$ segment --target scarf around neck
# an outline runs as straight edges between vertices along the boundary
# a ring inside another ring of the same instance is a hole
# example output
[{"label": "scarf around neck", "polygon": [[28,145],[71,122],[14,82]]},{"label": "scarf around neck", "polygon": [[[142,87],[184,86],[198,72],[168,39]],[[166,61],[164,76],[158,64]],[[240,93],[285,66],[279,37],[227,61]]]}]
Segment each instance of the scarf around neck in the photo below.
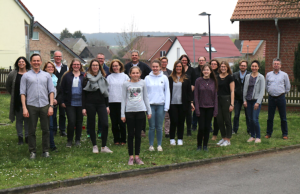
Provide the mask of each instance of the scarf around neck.
[{"label": "scarf around neck", "polygon": [[99,71],[97,76],[94,76],[88,73],[87,76],[88,80],[87,84],[83,90],[88,91],[97,91],[99,88],[102,95],[103,93],[104,97],[108,97],[108,83],[106,79],[102,76],[101,71]]}]

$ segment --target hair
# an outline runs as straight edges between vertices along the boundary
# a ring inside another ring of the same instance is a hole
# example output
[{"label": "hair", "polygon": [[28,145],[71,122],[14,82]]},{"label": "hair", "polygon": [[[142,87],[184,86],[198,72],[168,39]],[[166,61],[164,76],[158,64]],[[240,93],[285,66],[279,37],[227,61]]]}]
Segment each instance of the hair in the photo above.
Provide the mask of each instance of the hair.
[{"label": "hair", "polygon": [[53,53],[55,54],[56,52],[60,52],[63,58],[63,53],[61,51],[57,50]]},{"label": "hair", "polygon": [[80,71],[83,72],[84,72],[82,64],[80,60],[81,59],[75,58],[71,61],[71,62],[69,66],[69,71],[67,72],[72,72],[73,71],[73,67],[72,66],[75,61],[79,62],[80,64]]},{"label": "hair", "polygon": [[124,69],[124,64],[118,59],[113,59],[110,64],[109,72],[112,73],[114,73],[112,65],[113,65],[113,63],[117,62],[119,64],[120,68],[120,73],[123,72],[124,72],[125,68]]},{"label": "hair", "polygon": [[248,61],[246,60],[242,60],[240,61],[239,62],[239,67],[244,61],[248,67]]},{"label": "hair", "polygon": [[103,53],[99,53],[95,56],[101,55],[105,56]]},{"label": "hair", "polygon": [[253,60],[251,63],[251,67],[253,63],[257,63],[258,67],[260,67],[260,62],[257,60]]},{"label": "hair", "polygon": [[[232,72],[228,62],[227,61],[223,61],[220,63],[220,68],[223,63],[225,66],[226,64],[227,69],[227,73],[230,75],[232,75]],[[219,71],[220,75],[222,73],[219,67],[218,73]]]},{"label": "hair", "polygon": [[132,49],[131,54],[134,53],[138,53],[139,56],[139,51],[137,50],[133,50]]},{"label": "hair", "polygon": [[[137,66],[132,66],[129,71],[129,77],[131,73],[132,73],[133,69],[138,69],[141,75],[142,73],[141,69]],[[130,78],[131,80],[131,77]]]},{"label": "hair", "polygon": [[281,65],[281,59],[279,58],[275,58],[274,57],[273,62],[276,61],[280,62]]},{"label": "hair", "polygon": [[210,69],[211,73],[210,74],[210,78],[214,80],[215,84],[215,87],[217,91],[218,89],[218,85],[215,73],[214,72],[212,69],[210,64],[204,64],[202,67],[202,73],[205,67],[208,67]]},{"label": "hair", "polygon": [[97,62],[99,66],[99,71],[101,71],[103,77],[107,76],[106,75],[106,74],[103,68],[100,64],[100,63],[98,59],[92,59],[89,65],[87,72],[88,73],[92,75],[93,75],[92,67],[92,63],[95,62]]},{"label": "hair", "polygon": [[27,59],[25,57],[21,56],[22,57],[19,57],[16,61],[14,65],[14,67],[18,72],[19,70],[19,68],[18,63],[20,59],[23,59],[24,60],[26,65],[26,69],[29,69],[27,70],[31,69],[31,66]]},{"label": "hair", "polygon": [[159,60],[162,61],[164,59],[166,59],[168,63],[168,58],[165,56],[162,57],[161,56]]},{"label": "hair", "polygon": [[54,75],[57,71],[57,70],[53,62],[49,61],[48,61],[44,64],[43,71],[47,72],[46,69],[48,64],[51,64],[54,68]]},{"label": "hair", "polygon": [[206,57],[202,56],[201,55],[198,59],[198,62],[200,58],[203,57],[205,60],[206,62]]},{"label": "hair", "polygon": [[36,56],[39,56],[42,62],[42,60],[41,55],[37,53],[35,53],[31,55],[30,60],[31,62],[32,60],[32,58]]},{"label": "hair", "polygon": [[154,63],[158,63],[161,68],[161,61],[156,59],[152,61],[151,64],[152,65]]},{"label": "hair", "polygon": [[184,55],[180,55],[182,56],[178,59],[181,61],[183,57],[186,57],[187,59],[187,65],[190,66],[191,66],[191,63],[189,58],[186,54],[182,54]]},{"label": "hair", "polygon": [[171,73],[170,77],[172,77],[172,78],[175,83],[177,83],[178,79],[176,73],[176,67],[179,63],[180,64],[182,65],[182,69],[181,76],[179,80],[181,82],[185,81],[183,80],[188,78],[186,78],[185,70],[183,66],[181,61],[179,60],[177,60],[174,64],[172,73]]}]

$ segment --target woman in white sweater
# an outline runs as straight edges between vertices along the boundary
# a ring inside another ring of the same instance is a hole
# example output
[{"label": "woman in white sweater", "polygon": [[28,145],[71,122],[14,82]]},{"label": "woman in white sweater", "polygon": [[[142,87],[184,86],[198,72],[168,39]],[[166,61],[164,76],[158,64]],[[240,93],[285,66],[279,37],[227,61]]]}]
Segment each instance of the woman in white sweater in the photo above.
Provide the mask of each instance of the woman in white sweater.
[{"label": "woman in white sweater", "polygon": [[169,111],[170,100],[170,96],[169,83],[168,79],[161,70],[161,62],[158,60],[154,60],[151,65],[152,71],[145,79],[146,87],[147,87],[148,97],[151,109],[152,115],[151,119],[149,119],[149,145],[150,143],[149,151],[153,151],[155,150],[153,146],[154,142],[155,130],[156,128],[157,144],[158,144],[157,151],[163,151],[161,146],[162,140],[162,131],[163,121],[165,116],[165,112]]},{"label": "woman in white sweater", "polygon": [[124,72],[124,65],[120,60],[116,59],[114,59],[111,63],[110,68],[109,70],[111,74],[107,77],[107,80],[109,84],[109,99],[110,117],[112,125],[112,131],[114,138],[114,144],[117,145],[125,145],[126,143],[126,126],[124,122],[122,122],[121,117],[121,105],[122,95],[122,89],[123,83],[129,79],[128,74],[127,76]]}]

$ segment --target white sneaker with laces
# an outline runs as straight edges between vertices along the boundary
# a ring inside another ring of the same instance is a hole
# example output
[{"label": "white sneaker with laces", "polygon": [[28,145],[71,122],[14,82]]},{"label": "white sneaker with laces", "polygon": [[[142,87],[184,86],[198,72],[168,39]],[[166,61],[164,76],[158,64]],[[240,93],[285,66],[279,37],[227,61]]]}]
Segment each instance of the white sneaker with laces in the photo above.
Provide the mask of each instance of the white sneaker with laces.
[{"label": "white sneaker with laces", "polygon": [[99,150],[96,144],[94,147],[93,145],[93,153],[99,153]]},{"label": "white sneaker with laces", "polygon": [[170,145],[176,145],[176,143],[175,139],[170,139]]},{"label": "white sneaker with laces", "polygon": [[220,145],[226,140],[222,139],[216,144],[220,146]]},{"label": "white sneaker with laces", "polygon": [[113,151],[111,151],[106,145],[103,149],[101,146],[101,152],[104,153],[113,153]]},{"label": "white sneaker with laces", "polygon": [[160,145],[157,147],[157,151],[163,151],[162,147]]},{"label": "white sneaker with laces", "polygon": [[220,146],[225,146],[223,147],[231,145],[230,142],[229,143],[226,139]]},{"label": "white sneaker with laces", "polygon": [[177,144],[178,145],[183,145],[183,140],[182,139],[178,139]]},{"label": "white sneaker with laces", "polygon": [[149,147],[149,151],[155,151],[154,147],[152,145]]}]

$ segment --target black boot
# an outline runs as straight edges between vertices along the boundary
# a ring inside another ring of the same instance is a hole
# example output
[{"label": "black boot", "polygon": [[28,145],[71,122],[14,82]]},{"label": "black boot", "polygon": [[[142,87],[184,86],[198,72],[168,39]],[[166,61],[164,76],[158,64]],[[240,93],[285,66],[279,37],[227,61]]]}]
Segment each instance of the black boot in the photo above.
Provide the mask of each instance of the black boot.
[{"label": "black boot", "polygon": [[198,146],[197,149],[197,151],[201,151],[202,150],[202,146]]},{"label": "black boot", "polygon": [[187,136],[191,136],[192,135],[191,130],[192,129],[188,129],[187,132]]},{"label": "black boot", "polygon": [[23,145],[23,138],[19,136],[18,139],[19,139],[18,144],[19,145]]}]

